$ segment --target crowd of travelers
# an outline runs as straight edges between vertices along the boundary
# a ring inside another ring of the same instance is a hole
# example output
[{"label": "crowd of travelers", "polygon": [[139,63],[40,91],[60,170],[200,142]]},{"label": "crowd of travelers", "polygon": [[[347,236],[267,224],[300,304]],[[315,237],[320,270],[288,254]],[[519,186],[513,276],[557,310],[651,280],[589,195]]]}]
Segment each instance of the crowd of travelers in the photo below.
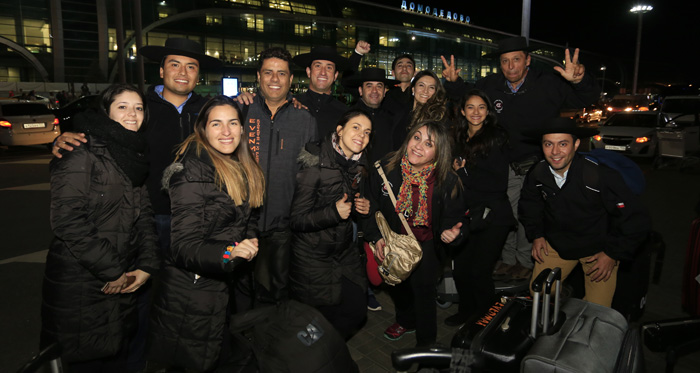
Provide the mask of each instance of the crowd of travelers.
[{"label": "crowd of travelers", "polygon": [[[532,49],[524,37],[501,39],[496,50],[484,57],[497,59],[501,71],[472,83],[462,81],[454,57],[444,57],[441,78],[432,70],[417,71],[411,54],[396,56],[391,67],[392,80],[381,68],[357,69],[371,45],[360,40],[350,58],[341,57],[333,48],[319,47],[294,57],[282,47],[271,47],[258,55],[258,91],[231,98],[219,95],[208,100],[194,92],[201,69],[216,68],[222,62],[205,54],[199,42],[172,37],[162,46],[145,46],[138,52],[159,64],[162,83],[151,86],[145,94],[126,84],[114,84],[102,92],[100,109],[77,114],[75,132],[66,132],[55,140],[51,165],[51,224],[55,237],[49,249],[43,288],[41,345],[60,344],[67,372],[143,372],[147,360],[162,362],[172,371],[223,371],[242,355],[228,327],[239,313],[292,300],[316,308],[345,341],[362,329],[369,310],[381,310],[367,279],[378,278],[376,262],[384,261],[386,244],[374,215],[379,210],[394,232],[406,234],[399,215],[404,216],[422,250],[422,260],[402,284],[381,287],[393,299],[395,322],[387,327],[383,336],[393,341],[415,331],[417,346],[430,346],[437,341],[436,284],[450,261],[460,299],[458,311],[444,322],[455,327],[489,307],[495,298],[494,275],[526,279],[553,265],[563,267],[565,278],[578,262],[584,263],[586,300],[610,306],[618,262],[632,257],[650,225],[647,213],[614,170],[589,162],[576,152],[581,141],[595,133],[558,116],[562,107],[583,107],[597,100],[600,90],[578,59],[579,51],[567,52],[564,66],[546,72],[530,66]],[[305,70],[310,82],[309,90],[294,97],[290,92],[293,63]],[[358,97],[350,107],[331,94],[336,81]],[[587,185],[585,172],[596,172],[596,186]],[[364,250],[370,242],[376,251]]]}]

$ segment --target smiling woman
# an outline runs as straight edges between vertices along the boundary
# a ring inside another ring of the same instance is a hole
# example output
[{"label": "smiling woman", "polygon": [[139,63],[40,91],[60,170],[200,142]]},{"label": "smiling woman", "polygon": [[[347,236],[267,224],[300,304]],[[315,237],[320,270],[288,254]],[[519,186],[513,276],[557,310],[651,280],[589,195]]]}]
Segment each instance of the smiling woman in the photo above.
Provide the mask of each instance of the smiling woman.
[{"label": "smiling woman", "polygon": [[45,282],[43,290],[41,346],[57,342],[62,346],[62,357],[67,367],[73,372],[126,371],[126,342],[134,329],[136,292],[160,266],[156,251],[153,212],[144,182],[148,172],[148,163],[145,156],[146,139],[141,126],[145,116],[144,100],[140,91],[129,85],[118,84],[109,87],[103,92],[101,109],[86,111],[75,116],[76,129],[86,133],[88,143],[51,161],[51,223],[55,238],[51,244],[46,262]]},{"label": "smiling woman", "polygon": [[150,344],[151,358],[174,366],[206,371],[213,370],[229,351],[227,333],[229,290],[236,257],[251,261],[258,253],[257,216],[252,214],[253,209],[262,206],[265,181],[261,170],[247,146],[247,134],[241,127],[241,112],[231,98],[217,95],[204,105],[194,126],[194,131],[178,149],[176,161],[164,172],[163,185],[170,197],[172,210],[172,246],[164,252],[162,285],[154,296]]}]

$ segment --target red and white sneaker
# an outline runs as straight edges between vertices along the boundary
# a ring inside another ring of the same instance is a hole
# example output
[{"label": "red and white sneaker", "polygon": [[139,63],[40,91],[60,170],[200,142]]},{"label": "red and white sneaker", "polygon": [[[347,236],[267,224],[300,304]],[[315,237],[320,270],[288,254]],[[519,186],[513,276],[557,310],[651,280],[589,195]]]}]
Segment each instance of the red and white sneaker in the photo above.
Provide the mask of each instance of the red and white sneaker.
[{"label": "red and white sneaker", "polygon": [[384,337],[390,340],[394,341],[398,340],[402,338],[404,334],[409,333],[414,333],[416,329],[408,329],[403,327],[397,323],[394,323],[386,329],[384,333]]}]

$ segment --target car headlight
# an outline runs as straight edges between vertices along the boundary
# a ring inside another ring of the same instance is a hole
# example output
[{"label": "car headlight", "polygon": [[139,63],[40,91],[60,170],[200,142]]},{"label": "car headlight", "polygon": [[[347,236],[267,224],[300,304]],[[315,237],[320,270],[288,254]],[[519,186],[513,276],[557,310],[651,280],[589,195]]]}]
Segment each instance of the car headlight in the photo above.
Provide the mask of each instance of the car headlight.
[{"label": "car headlight", "polygon": [[638,143],[644,143],[650,141],[650,138],[645,136],[644,137],[640,137],[636,138],[635,142]]},{"label": "car headlight", "polygon": [[602,136],[600,135],[594,135],[593,138],[595,141],[600,141],[602,140]]}]

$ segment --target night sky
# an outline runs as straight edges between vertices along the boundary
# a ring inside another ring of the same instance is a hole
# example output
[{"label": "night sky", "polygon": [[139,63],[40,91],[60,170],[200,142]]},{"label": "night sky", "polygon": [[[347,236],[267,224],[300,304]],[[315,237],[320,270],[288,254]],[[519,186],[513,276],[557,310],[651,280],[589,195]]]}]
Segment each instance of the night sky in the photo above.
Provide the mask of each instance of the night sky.
[{"label": "night sky", "polygon": [[[632,69],[636,45],[637,15],[629,13],[629,9],[640,2],[627,0],[588,1],[550,0],[531,0],[530,38],[572,47],[577,47],[593,52],[619,58]],[[653,10],[643,16],[643,26],[640,71],[640,84],[643,79],[650,83],[672,84],[691,83],[700,84],[700,22],[698,18],[700,3],[696,0],[654,0],[644,3],[654,6]],[[485,0],[477,1],[413,0],[413,2],[458,12],[470,16],[471,24],[520,35],[522,0]],[[400,8],[401,0],[379,0],[378,3]]]}]

